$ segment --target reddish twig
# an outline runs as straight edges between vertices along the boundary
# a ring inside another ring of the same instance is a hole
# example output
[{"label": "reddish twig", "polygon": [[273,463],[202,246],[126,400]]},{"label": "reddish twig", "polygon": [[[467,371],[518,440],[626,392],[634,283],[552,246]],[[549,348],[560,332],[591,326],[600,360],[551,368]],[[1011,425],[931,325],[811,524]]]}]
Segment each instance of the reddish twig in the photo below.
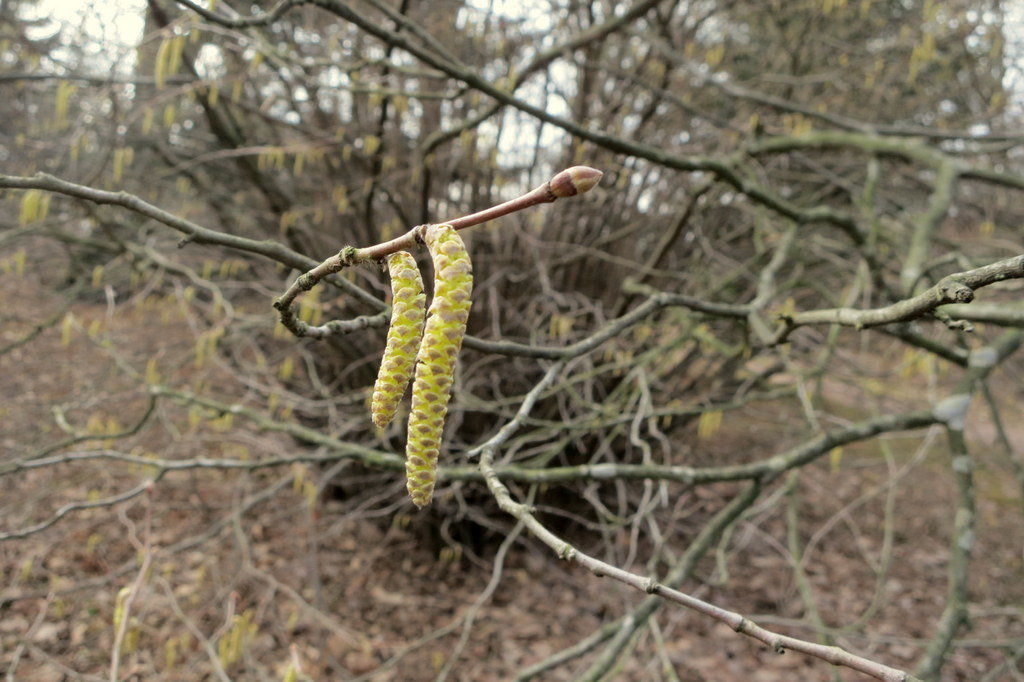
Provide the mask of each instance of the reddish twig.
[{"label": "reddish twig", "polygon": [[[336,321],[316,327],[310,326],[298,318],[293,307],[294,301],[300,294],[313,288],[324,278],[352,265],[368,262],[380,262],[387,256],[396,252],[410,250],[423,243],[422,234],[427,225],[420,225],[389,241],[362,248],[345,246],[337,253],[297,278],[281,297],[274,301],[274,307],[279,313],[282,324],[297,337],[321,338],[345,329],[345,323]],[[586,166],[575,166],[558,173],[545,183],[514,199],[476,213],[444,222],[458,230],[477,225],[543,203],[550,203],[559,199],[583,194],[593,188],[601,179],[603,172]]]}]

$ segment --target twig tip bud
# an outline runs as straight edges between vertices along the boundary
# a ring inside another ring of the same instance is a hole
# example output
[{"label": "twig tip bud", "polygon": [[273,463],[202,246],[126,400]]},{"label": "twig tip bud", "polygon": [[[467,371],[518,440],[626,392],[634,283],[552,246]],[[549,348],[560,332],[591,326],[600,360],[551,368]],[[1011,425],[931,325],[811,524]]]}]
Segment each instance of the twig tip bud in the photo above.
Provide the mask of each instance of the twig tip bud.
[{"label": "twig tip bud", "polygon": [[573,196],[587,192],[599,182],[603,175],[603,171],[584,166],[574,166],[555,175],[549,182],[550,191],[555,197],[560,198]]}]

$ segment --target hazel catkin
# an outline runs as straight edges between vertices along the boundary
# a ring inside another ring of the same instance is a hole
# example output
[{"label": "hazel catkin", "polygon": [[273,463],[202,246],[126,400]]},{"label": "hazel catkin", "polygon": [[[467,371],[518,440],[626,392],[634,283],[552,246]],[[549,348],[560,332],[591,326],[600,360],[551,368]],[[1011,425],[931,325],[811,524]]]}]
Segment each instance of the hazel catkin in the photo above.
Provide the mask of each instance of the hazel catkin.
[{"label": "hazel catkin", "polygon": [[408,431],[406,457],[407,487],[413,501],[420,508],[430,503],[436,478],[438,454],[454,375],[455,364],[464,336],[471,303],[472,281],[472,266],[464,243],[452,226],[443,224],[428,227],[423,235],[434,264],[434,292],[417,358]]},{"label": "hazel catkin", "polygon": [[417,351],[423,331],[425,311],[425,298],[422,279],[415,260],[409,252],[398,252],[388,256],[387,261],[393,291],[391,317],[384,354],[371,398],[371,414],[374,424],[382,428],[392,420],[413,372]]}]

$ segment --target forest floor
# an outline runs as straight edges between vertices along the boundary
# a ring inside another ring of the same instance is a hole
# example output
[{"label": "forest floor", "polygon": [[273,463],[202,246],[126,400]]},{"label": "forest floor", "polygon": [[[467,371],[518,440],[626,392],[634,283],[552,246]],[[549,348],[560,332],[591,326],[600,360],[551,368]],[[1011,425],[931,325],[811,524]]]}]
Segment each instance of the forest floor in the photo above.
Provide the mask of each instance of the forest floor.
[{"label": "forest floor", "polygon": [[[435,680],[450,667],[449,680],[509,680],[526,667],[578,643],[639,604],[646,596],[560,561],[539,543],[521,534],[505,551],[500,540],[511,525],[492,509],[447,526],[438,511],[417,515],[401,495],[397,473],[391,486],[355,505],[324,493],[312,500],[305,482],[323,475],[322,469],[295,466],[246,472],[196,469],[165,475],[152,489],[118,505],[75,509],[46,529],[0,542],[0,667],[12,680],[109,679],[117,632],[114,615],[137,580],[120,646],[119,678],[139,680],[281,680],[296,661],[311,679]],[[848,448],[841,461],[810,466],[800,475],[799,504],[807,577],[821,618],[844,648],[896,667],[912,666],[931,636],[945,606],[949,545],[956,495],[941,431],[934,432],[929,449],[914,453],[921,436],[895,441],[891,467],[871,448]],[[196,335],[175,316],[142,304],[129,316],[98,301],[74,304],[74,325],[55,324],[0,357],[0,466],[15,459],[109,449],[138,455],[250,457],[294,451],[298,444],[279,435],[249,432],[242,420],[223,421],[200,436],[189,430],[189,409],[161,402],[144,428],[123,440],[107,436],[130,428],[146,412],[147,398],[116,357],[145,368],[147,357],[157,358],[180,385],[188,384]],[[943,680],[1024,679],[1024,519],[1019,486],[979,407],[978,426],[968,434],[977,460],[977,531],[970,573],[970,629],[961,630],[944,669]],[[794,652],[780,655],[698,614],[666,604],[631,643],[612,680],[861,680],[867,677]],[[766,494],[762,503],[697,570],[703,581],[682,588],[788,635],[820,641],[798,592],[787,542],[786,494]],[[2,476],[0,533],[39,524],[73,502],[97,502],[145,483],[145,465],[66,460]],[[35,322],[60,313],[60,297],[42,288],[26,293],[23,278],[0,277],[0,298],[6,302],[0,348],[26,336]],[[539,675],[540,680],[578,680],[596,658],[592,652]],[[671,491],[713,512],[736,488],[724,486],[698,492]],[[606,539],[584,525],[565,522],[564,532],[584,549],[600,552]],[[46,454],[45,449],[70,435],[83,430],[95,437]],[[711,445],[724,453],[738,446],[725,428]],[[1009,423],[1019,456],[1023,446],[1021,423]],[[1013,400],[1018,388],[996,382],[996,390]],[[629,545],[629,528],[610,542]],[[629,567],[644,573],[643,560]]]}]

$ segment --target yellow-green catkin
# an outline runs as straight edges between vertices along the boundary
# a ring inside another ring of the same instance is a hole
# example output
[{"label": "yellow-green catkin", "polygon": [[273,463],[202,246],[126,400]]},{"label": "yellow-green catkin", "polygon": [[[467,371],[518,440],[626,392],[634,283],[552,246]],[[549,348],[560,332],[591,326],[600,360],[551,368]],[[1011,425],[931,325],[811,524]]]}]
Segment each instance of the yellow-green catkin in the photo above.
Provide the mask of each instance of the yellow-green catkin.
[{"label": "yellow-green catkin", "polygon": [[417,352],[423,332],[425,311],[425,297],[421,276],[415,260],[409,252],[400,252],[389,255],[387,261],[393,289],[391,319],[383,358],[373,391],[371,403],[371,412],[373,423],[382,428],[392,420],[409,383],[415,363]]},{"label": "yellow-green catkin", "polygon": [[427,228],[424,238],[433,260],[435,279],[434,294],[417,358],[408,431],[406,458],[407,487],[414,503],[420,508],[430,503],[436,478],[437,462],[445,418],[450,397],[456,360],[464,337],[471,303],[472,269],[468,253],[462,240],[450,225],[435,225]]}]

